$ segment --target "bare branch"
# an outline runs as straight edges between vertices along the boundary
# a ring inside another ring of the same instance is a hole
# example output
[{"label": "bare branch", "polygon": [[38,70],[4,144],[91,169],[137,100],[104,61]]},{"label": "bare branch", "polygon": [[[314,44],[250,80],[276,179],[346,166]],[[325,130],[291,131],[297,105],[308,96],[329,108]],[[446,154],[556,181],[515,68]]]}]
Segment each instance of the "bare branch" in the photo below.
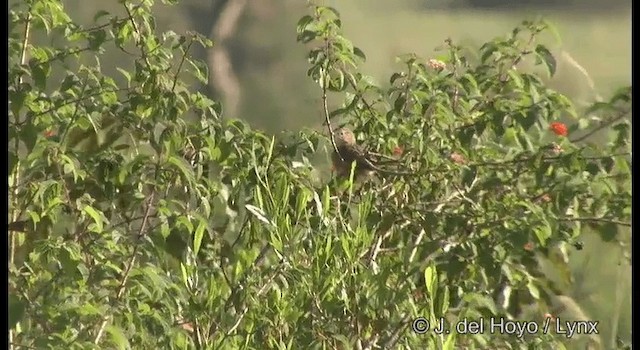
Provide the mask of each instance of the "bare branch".
[{"label": "bare branch", "polygon": [[623,226],[627,227],[631,227],[631,221],[623,221],[615,219],[602,217],[563,217],[565,218],[560,218],[557,220],[564,221],[575,221],[586,222],[607,223],[614,224]]}]

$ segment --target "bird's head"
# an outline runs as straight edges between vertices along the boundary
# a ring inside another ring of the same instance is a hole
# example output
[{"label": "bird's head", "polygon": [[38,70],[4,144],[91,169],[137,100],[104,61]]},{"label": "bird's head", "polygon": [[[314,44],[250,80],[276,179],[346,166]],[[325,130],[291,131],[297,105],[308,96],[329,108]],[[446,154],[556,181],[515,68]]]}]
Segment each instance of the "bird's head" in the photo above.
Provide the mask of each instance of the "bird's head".
[{"label": "bird's head", "polygon": [[334,132],[334,136],[336,143],[337,146],[348,145],[354,145],[356,142],[355,137],[353,133],[350,129],[346,128],[340,128]]}]

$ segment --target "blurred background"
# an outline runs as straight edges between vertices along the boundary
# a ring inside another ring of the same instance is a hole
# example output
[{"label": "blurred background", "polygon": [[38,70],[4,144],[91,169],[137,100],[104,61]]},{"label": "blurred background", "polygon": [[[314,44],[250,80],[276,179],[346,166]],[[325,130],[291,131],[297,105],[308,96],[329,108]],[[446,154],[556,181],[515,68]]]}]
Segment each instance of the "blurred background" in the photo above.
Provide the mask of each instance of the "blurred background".
[{"label": "blurred background", "polygon": [[[616,88],[631,84],[631,0],[350,0],[346,1],[326,0],[318,3],[336,8],[340,12],[346,37],[365,52],[368,61],[360,70],[385,85],[392,70],[400,68],[393,59],[398,55],[411,52],[428,58],[437,56],[435,49],[447,39],[476,48],[494,37],[507,34],[523,20],[541,16],[556,26],[560,39],[548,34],[544,41],[558,59],[557,75],[548,82],[554,88],[568,95],[579,109],[598,99],[607,99]],[[208,86],[193,87],[224,103],[225,118],[242,118],[254,127],[271,133],[317,126],[322,123],[320,89],[307,76],[306,47],[296,42],[296,23],[307,11],[307,2],[299,0],[182,0],[177,6],[155,5],[158,31],[172,30],[180,34],[190,30],[199,32],[215,41],[215,48],[194,50],[194,55],[208,63],[211,81]],[[566,287],[566,294],[576,300],[589,318],[600,321],[599,330],[606,343],[617,334],[621,339],[631,341],[631,266],[622,251],[628,250],[615,241],[603,243],[597,235],[586,234],[584,238],[585,248],[580,251],[572,251],[570,264],[575,278],[572,285]],[[89,25],[95,13],[102,9],[118,13],[123,12],[117,3],[97,0],[64,0],[63,4],[73,19]],[[132,59],[120,60],[118,52],[110,51],[102,60],[106,73],[116,75],[115,65]],[[329,96],[331,104],[337,106],[342,102],[340,96]],[[630,233],[627,229],[617,238],[630,242]]]},{"label": "blurred background", "polygon": [[[449,37],[455,42],[476,47],[495,37],[507,34],[523,20],[542,16],[556,27],[560,41],[548,34],[545,42],[559,60],[557,74],[549,84],[568,95],[580,108],[598,98],[606,99],[614,89],[631,83],[631,0],[351,0],[347,1],[325,0],[318,3],[339,9],[346,37],[363,50],[368,58],[361,72],[373,76],[381,84],[387,83],[390,72],[401,67],[395,65],[396,55],[412,52],[425,57],[437,57],[436,49]],[[207,63],[210,70],[210,85],[201,88],[207,94],[224,103],[226,117],[243,119],[269,133],[321,124],[319,87],[306,77],[306,47],[296,42],[296,23],[307,10],[307,2],[299,0],[181,0],[177,6],[155,5],[158,29],[183,33],[189,30],[200,32],[213,40],[216,46],[210,50],[198,49],[193,53]],[[91,23],[95,12],[100,9],[122,12],[118,4],[96,0],[65,0],[65,6],[74,19],[86,24]],[[340,104],[339,96],[335,96],[330,102]],[[106,58],[103,62],[123,62]]]}]

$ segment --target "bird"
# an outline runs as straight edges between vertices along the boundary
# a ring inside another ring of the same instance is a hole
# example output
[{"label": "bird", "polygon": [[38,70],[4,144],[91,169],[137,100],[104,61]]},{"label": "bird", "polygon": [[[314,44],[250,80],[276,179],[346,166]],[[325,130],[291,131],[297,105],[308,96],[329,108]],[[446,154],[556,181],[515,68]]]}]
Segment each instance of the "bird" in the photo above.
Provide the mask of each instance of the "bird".
[{"label": "bird", "polygon": [[352,164],[355,162],[354,178],[360,178],[369,176],[378,169],[366,155],[366,154],[356,142],[355,136],[351,130],[345,127],[343,127],[334,131],[334,137],[336,149],[332,155],[332,159],[333,165],[338,177],[349,177],[351,172]]},{"label": "bird", "polygon": [[332,155],[333,166],[339,178],[340,177],[350,177],[352,165],[355,161],[354,179],[360,179],[369,177],[375,173],[395,175],[415,175],[415,173],[394,171],[381,168],[374,163],[366,152],[357,143],[354,133],[348,127],[343,127],[336,130],[333,134],[333,138],[335,142],[335,149]]}]

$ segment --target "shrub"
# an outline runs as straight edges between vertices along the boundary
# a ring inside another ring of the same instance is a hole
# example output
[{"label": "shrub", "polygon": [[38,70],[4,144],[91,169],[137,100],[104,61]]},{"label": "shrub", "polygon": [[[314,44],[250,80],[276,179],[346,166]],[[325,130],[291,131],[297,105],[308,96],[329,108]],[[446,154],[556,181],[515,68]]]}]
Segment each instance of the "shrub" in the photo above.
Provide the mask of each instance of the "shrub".
[{"label": "shrub", "polygon": [[[546,87],[538,75],[517,68],[531,58],[553,75],[556,66],[552,54],[534,39],[547,25],[542,22],[525,22],[509,36],[484,44],[476,55],[448,41],[440,58],[429,60],[412,55],[400,58],[406,69],[392,75],[386,88],[356,70],[365,55],[343,37],[337,11],[316,5],[298,24],[298,39],[309,46],[310,77],[320,84],[327,122],[350,124],[371,158],[390,171],[358,184],[345,178],[319,182],[307,157],[320,149],[321,135],[310,131],[270,137],[236,120],[223,119],[221,105],[188,88],[191,80],[207,82],[206,67],[189,57],[191,47],[212,43],[198,34],[156,33],[149,2],[121,2],[122,14],[97,12],[94,27],[82,27],[70,19],[56,0],[35,0],[15,5],[10,13],[9,97],[10,341],[15,347],[116,348],[398,348],[521,347],[533,344],[559,344],[563,335],[445,334],[415,334],[410,327],[444,318],[449,325],[464,319],[521,318],[525,308],[533,308],[541,328],[555,296],[563,292],[539,271],[538,258],[560,251],[559,265],[566,267],[566,250],[580,246],[579,236],[585,227],[594,227],[609,241],[630,220],[629,139],[630,88],[622,89],[607,103],[597,103],[580,118],[566,97]],[[118,77],[110,77],[102,71],[100,57],[107,50],[120,50],[131,59],[130,69],[121,67]],[[35,31],[65,39],[54,46],[38,45],[32,40]],[[585,141],[598,130],[607,130],[607,142],[601,145]],[[343,96],[343,107],[330,111],[326,99]]]}]

